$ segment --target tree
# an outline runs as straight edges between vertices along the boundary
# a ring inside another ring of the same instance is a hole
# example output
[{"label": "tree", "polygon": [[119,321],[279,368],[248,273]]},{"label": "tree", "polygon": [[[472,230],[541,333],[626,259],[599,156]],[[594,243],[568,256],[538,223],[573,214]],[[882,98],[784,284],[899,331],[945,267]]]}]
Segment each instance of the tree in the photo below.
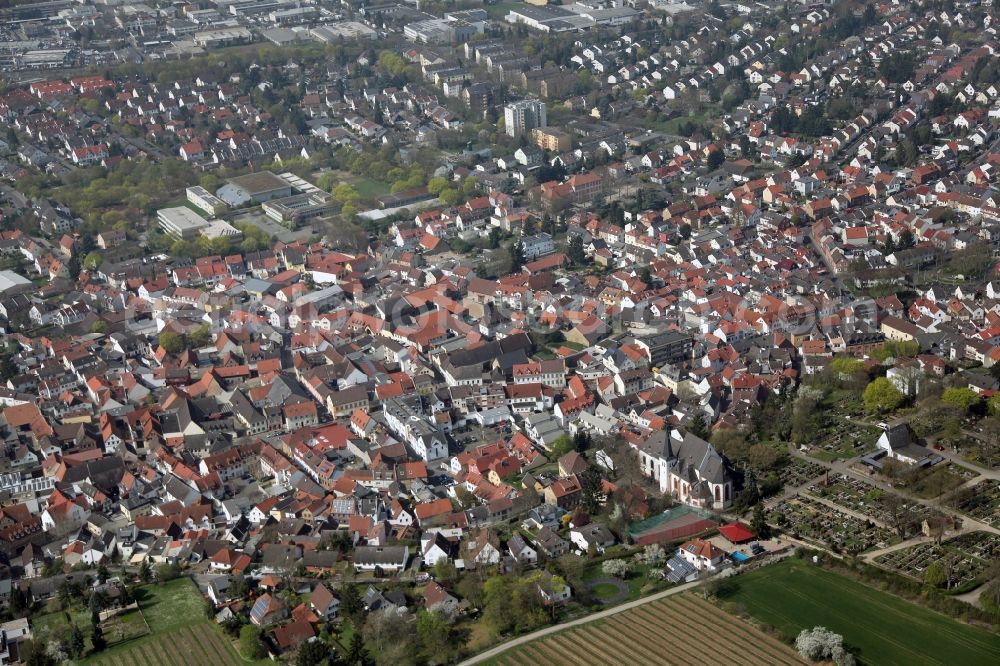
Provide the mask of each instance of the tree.
[{"label": "tree", "polygon": [[445,663],[449,661],[448,656],[452,650],[451,633],[451,628],[442,613],[422,610],[417,613],[416,629],[420,644],[424,654],[430,661],[438,663]]},{"label": "tree", "polygon": [[631,565],[627,560],[621,559],[610,559],[612,560],[607,560],[602,563],[602,572],[606,575],[618,578],[625,578],[631,571]]},{"label": "tree", "polygon": [[764,508],[762,502],[758,502],[754,507],[753,515],[750,526],[752,531],[758,539],[768,539],[770,536],[770,528],[766,521]]},{"label": "tree", "polygon": [[415,636],[410,627],[407,619],[396,612],[395,608],[391,608],[369,614],[365,622],[363,630],[366,643],[372,647],[373,655],[377,664],[382,665],[411,664],[415,662],[416,652]]},{"label": "tree", "polygon": [[880,377],[870,383],[866,388],[863,395],[863,399],[866,409],[870,412],[879,414],[894,411],[904,402],[904,396],[888,378]]},{"label": "tree", "polygon": [[522,241],[516,241],[509,247],[510,267],[510,272],[513,273],[519,271],[524,264],[526,259],[524,252],[524,247]]},{"label": "tree", "polygon": [[453,562],[448,558],[440,558],[433,567],[435,580],[447,584],[454,583],[458,576],[457,570]]},{"label": "tree", "polygon": [[184,343],[182,338],[177,334],[169,331],[165,331],[159,335],[159,343],[168,353],[173,354],[181,352],[184,348]]},{"label": "tree", "polygon": [[755,444],[750,447],[747,454],[747,458],[749,463],[753,469],[761,473],[771,470],[775,467],[779,458],[778,452],[773,447],[766,444]]},{"label": "tree", "polygon": [[663,546],[657,543],[653,543],[645,546],[641,556],[643,561],[652,565],[659,565],[667,560],[666,552]]},{"label": "tree", "polygon": [[89,271],[93,271],[100,267],[103,258],[100,253],[96,252],[87,253],[81,261],[81,267]]},{"label": "tree", "polygon": [[882,509],[889,519],[889,524],[897,533],[900,539],[904,539],[914,530],[917,520],[917,515],[911,506],[902,498],[894,493],[886,492],[879,497],[878,501]]},{"label": "tree", "polygon": [[365,649],[363,637],[360,632],[356,630],[353,634],[347,651],[344,657],[344,662],[349,666],[360,666],[366,663],[368,659],[367,653]]},{"label": "tree", "polygon": [[541,573],[537,571],[524,577],[495,576],[487,580],[484,587],[483,620],[496,637],[511,631],[525,632],[534,629],[548,621],[548,617],[537,585],[541,579]]},{"label": "tree", "polygon": [[156,573],[157,581],[163,583],[178,578],[181,574],[179,566],[175,564],[162,564],[157,566]]},{"label": "tree", "polygon": [[710,434],[705,416],[701,411],[698,411],[692,418],[687,427],[689,433],[703,440],[709,440]]},{"label": "tree", "polygon": [[108,568],[105,562],[102,560],[98,567],[97,572],[99,582],[102,584],[106,582],[110,576]]},{"label": "tree", "polygon": [[91,641],[93,652],[99,652],[104,650],[106,646],[106,642],[103,635],[103,632],[99,624],[92,624]]},{"label": "tree", "polygon": [[925,584],[932,588],[940,588],[946,583],[947,579],[946,573],[943,566],[940,561],[932,561],[927,568],[925,572],[924,579]]},{"label": "tree", "polygon": [[479,501],[473,493],[463,486],[459,486],[456,490],[455,498],[459,504],[463,509],[469,509],[478,505]]},{"label": "tree", "polygon": [[71,624],[67,647],[70,655],[75,658],[82,658],[85,648],[84,634],[75,623]]},{"label": "tree", "polygon": [[710,153],[707,159],[707,166],[710,171],[713,171],[721,167],[725,160],[725,154],[720,150],[715,150]]},{"label": "tree", "polygon": [[356,586],[348,584],[341,587],[340,591],[340,610],[343,615],[349,618],[353,621],[364,611],[361,597]]},{"label": "tree", "polygon": [[585,264],[587,259],[585,252],[582,236],[576,233],[569,241],[567,248],[567,257],[574,266],[581,266]]},{"label": "tree", "polygon": [[574,450],[573,440],[569,436],[564,434],[554,440],[550,448],[550,452],[549,456],[552,460],[556,460],[567,453]]},{"label": "tree", "polygon": [[580,475],[581,494],[580,499],[580,503],[584,510],[591,514],[595,514],[599,510],[600,504],[603,498],[602,485],[602,476],[600,470],[594,465],[590,465]]},{"label": "tree", "polygon": [[91,593],[88,602],[88,608],[92,614],[99,616],[100,612],[104,610],[107,606],[107,600],[106,595],[102,592],[95,592],[97,591]]},{"label": "tree", "polygon": [[189,343],[197,350],[210,344],[212,340],[212,334],[210,326],[206,323],[187,335]]},{"label": "tree", "polygon": [[141,582],[146,583],[150,582],[152,576],[152,572],[150,564],[148,559],[144,559],[139,569],[138,575]]},{"label": "tree", "polygon": [[426,188],[432,194],[437,195],[447,187],[449,183],[447,179],[440,176],[429,179]]},{"label": "tree", "polygon": [[838,356],[831,361],[830,366],[831,370],[842,378],[845,378],[865,372],[865,367],[863,362],[859,359],[849,356]]},{"label": "tree", "polygon": [[73,602],[77,594],[78,590],[75,589],[75,586],[67,582],[63,582],[59,587],[57,593],[60,604],[63,609],[69,608]]},{"label": "tree", "polygon": [[251,660],[261,660],[267,656],[267,651],[263,641],[263,632],[259,627],[247,624],[243,626],[240,631],[239,642],[240,651],[244,658]]},{"label": "tree", "polygon": [[941,401],[960,410],[963,414],[968,412],[975,404],[979,402],[980,396],[973,390],[967,387],[950,387],[945,389],[941,397]]},{"label": "tree", "polygon": [[297,652],[295,662],[296,666],[318,666],[324,662],[330,651],[327,645],[321,640],[313,640],[301,644]]},{"label": "tree", "polygon": [[12,613],[16,616],[28,609],[27,596],[19,585],[14,584],[10,596],[10,608]]},{"label": "tree", "polygon": [[836,666],[854,666],[856,660],[843,646],[843,637],[820,626],[802,630],[795,641],[796,648],[801,656],[810,661],[832,660]]}]

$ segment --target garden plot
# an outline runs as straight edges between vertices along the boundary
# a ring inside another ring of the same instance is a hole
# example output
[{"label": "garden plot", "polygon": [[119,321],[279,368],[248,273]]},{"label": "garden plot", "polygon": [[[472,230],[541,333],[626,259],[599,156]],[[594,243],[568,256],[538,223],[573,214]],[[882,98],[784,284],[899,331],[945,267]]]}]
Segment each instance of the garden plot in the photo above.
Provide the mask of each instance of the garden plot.
[{"label": "garden plot", "polygon": [[922,581],[929,566],[934,562],[940,562],[950,580],[950,588],[959,590],[970,589],[981,583],[992,561],[1000,557],[1000,536],[984,532],[972,532],[938,544],[926,543],[876,557],[875,562],[884,567]]},{"label": "garden plot", "polygon": [[850,552],[861,552],[890,545],[898,540],[890,530],[879,527],[871,521],[862,520],[832,508],[809,497],[805,496],[778,503],[768,511],[768,522],[779,527],[788,534],[839,550]]}]

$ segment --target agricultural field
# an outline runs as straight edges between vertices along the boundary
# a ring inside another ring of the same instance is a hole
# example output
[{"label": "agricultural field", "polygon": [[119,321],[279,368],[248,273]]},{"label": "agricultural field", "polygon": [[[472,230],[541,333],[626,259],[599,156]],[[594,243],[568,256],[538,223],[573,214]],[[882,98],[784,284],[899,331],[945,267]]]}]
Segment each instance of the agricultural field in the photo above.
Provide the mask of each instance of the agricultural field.
[{"label": "agricultural field", "polygon": [[922,665],[981,664],[1000,663],[1000,635],[968,625],[801,560],[787,559],[779,563],[736,577],[725,594],[725,601],[742,607],[756,620],[770,625],[791,640],[802,630],[820,625],[842,635],[846,646],[865,664],[918,666]]},{"label": "agricultural field", "polygon": [[183,578],[160,585],[146,586],[138,589],[136,596],[151,633],[149,635],[126,641],[85,659],[80,663],[104,666],[124,666],[132,664],[142,664],[151,666],[226,665],[236,666],[247,663],[237,652],[233,644],[215,623],[205,617],[200,594],[190,579]]},{"label": "agricultural field", "polygon": [[231,642],[207,621],[128,643],[117,649],[110,649],[83,662],[105,666],[122,666],[130,664],[146,664],[152,666],[187,666],[192,664],[237,666],[245,663],[235,650]]},{"label": "agricultural field", "polygon": [[961,512],[975,519],[992,526],[1000,525],[1000,482],[987,479],[970,488],[961,490],[950,498],[949,504]]},{"label": "agricultural field", "polygon": [[947,575],[951,580],[949,587],[958,590],[969,589],[980,583],[991,562],[1000,559],[1000,536],[984,532],[972,532],[941,543],[940,545],[929,543],[919,544],[912,547],[883,555],[874,560],[879,565],[922,581],[929,565],[933,562],[941,562]]},{"label": "agricultural field", "polygon": [[611,617],[544,637],[505,652],[487,663],[497,666],[518,666],[531,663],[559,666],[626,664],[637,665],[685,664],[698,663],[715,664],[730,663],[772,665],[801,663],[791,648],[693,594],[684,593],[622,612]]},{"label": "agricultural field", "polygon": [[869,521],[863,520],[832,508],[807,496],[802,496],[778,503],[768,510],[767,519],[770,524],[776,525],[785,533],[808,540],[819,545],[827,545],[848,552],[863,552],[870,549],[885,547],[899,540],[894,533]]}]

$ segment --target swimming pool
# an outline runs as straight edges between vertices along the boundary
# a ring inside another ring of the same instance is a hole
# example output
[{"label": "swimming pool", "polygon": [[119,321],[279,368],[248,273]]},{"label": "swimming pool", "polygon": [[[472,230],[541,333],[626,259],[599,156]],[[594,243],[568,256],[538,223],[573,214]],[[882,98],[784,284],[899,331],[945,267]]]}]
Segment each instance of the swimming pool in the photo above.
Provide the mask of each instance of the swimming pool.
[{"label": "swimming pool", "polygon": [[737,552],[732,553],[732,558],[737,562],[744,562],[752,558],[749,556],[741,552],[737,551]]}]

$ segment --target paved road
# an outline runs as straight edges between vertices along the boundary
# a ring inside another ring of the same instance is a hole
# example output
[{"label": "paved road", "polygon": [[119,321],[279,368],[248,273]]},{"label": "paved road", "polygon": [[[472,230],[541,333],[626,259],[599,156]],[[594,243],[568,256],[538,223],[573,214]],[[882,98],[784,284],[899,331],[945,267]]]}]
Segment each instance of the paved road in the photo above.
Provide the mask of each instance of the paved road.
[{"label": "paved road", "polygon": [[508,650],[551,634],[606,618],[625,611],[692,589],[698,585],[700,581],[696,581],[671,588],[659,593],[617,606],[613,608],[588,615],[582,618],[544,628],[501,644],[461,662],[459,666],[468,666],[479,663],[497,656]]}]

